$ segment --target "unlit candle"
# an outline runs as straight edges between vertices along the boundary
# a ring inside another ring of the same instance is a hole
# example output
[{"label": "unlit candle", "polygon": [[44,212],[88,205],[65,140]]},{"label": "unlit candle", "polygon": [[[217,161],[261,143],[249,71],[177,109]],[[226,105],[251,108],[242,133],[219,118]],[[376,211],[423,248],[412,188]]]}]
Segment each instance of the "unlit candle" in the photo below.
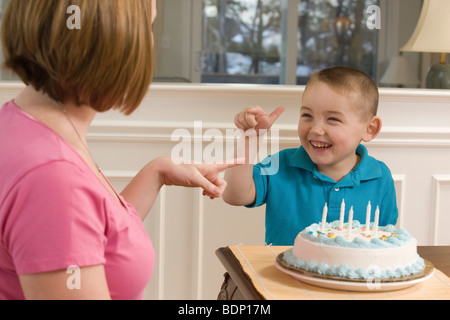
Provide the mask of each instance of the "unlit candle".
[{"label": "unlit candle", "polygon": [[374,226],[373,230],[374,228],[374,235],[372,236],[376,237],[377,235],[378,230],[379,220],[380,211],[378,205],[377,208],[375,212],[375,217]]},{"label": "unlit candle", "polygon": [[341,229],[343,229],[344,224],[345,210],[345,202],[344,198],[341,204],[340,218],[340,222],[339,227]]},{"label": "unlit candle", "polygon": [[350,239],[352,232],[353,216],[353,206],[352,206],[349,212],[348,224],[347,229],[348,227],[348,236]]},{"label": "unlit candle", "polygon": [[323,209],[323,212],[321,226],[321,232],[324,233],[325,231],[325,226],[327,215],[328,208],[327,207],[327,203],[326,203]]},{"label": "unlit candle", "polygon": [[370,200],[367,207],[366,220],[366,232],[369,232],[370,230],[370,221],[371,209],[371,205]]}]

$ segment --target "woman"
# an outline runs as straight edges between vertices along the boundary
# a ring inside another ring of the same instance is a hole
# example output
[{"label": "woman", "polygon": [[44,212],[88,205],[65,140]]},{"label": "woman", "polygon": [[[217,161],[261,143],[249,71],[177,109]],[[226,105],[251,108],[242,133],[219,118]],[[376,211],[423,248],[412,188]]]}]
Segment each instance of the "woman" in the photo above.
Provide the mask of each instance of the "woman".
[{"label": "woman", "polygon": [[[97,166],[89,151],[86,141],[86,133],[97,112],[117,109],[127,115],[132,113],[140,104],[150,85],[153,66],[153,45],[152,24],[156,16],[156,0],[33,0],[15,0],[10,2],[3,18],[1,36],[6,66],[18,75],[27,86],[14,100],[4,105],[0,112],[0,250],[0,299],[140,299],[153,271],[155,256],[150,240],[144,230],[142,220],[146,218],[162,185],[175,185],[204,188],[203,194],[212,198],[221,196],[226,184],[217,174],[229,166],[222,165],[198,166],[174,165],[169,157],[156,159],[143,168],[121,194],[117,193]],[[69,29],[66,23],[69,16],[66,12],[69,5],[76,5],[80,8],[81,29]]]}]

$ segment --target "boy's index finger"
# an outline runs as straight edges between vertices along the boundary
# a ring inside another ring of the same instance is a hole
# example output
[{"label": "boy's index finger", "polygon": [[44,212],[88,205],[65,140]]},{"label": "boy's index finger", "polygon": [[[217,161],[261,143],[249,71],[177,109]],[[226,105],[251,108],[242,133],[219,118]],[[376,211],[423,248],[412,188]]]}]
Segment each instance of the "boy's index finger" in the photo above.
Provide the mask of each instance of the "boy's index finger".
[{"label": "boy's index finger", "polygon": [[285,110],[285,108],[283,107],[278,107],[277,109],[272,112],[269,116],[269,118],[270,118],[272,122],[275,122],[281,115]]}]

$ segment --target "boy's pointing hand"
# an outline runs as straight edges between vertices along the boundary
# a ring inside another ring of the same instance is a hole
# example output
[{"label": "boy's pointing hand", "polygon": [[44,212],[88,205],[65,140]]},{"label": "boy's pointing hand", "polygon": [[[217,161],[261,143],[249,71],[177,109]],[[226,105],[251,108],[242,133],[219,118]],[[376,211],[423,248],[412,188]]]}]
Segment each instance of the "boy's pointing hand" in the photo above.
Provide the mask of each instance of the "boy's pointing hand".
[{"label": "boy's pointing hand", "polygon": [[266,114],[264,110],[258,106],[250,107],[242,111],[236,115],[235,120],[235,124],[237,128],[246,131],[250,129],[254,129],[257,133],[261,130],[269,130],[277,119],[278,119],[285,110],[285,107],[279,107],[270,114]]}]

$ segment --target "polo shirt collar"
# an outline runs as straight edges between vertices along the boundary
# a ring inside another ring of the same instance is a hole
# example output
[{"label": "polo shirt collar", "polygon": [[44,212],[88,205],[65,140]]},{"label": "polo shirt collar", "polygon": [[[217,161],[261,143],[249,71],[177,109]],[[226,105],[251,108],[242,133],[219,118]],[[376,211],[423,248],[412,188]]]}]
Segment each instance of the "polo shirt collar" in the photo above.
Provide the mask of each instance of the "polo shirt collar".
[{"label": "polo shirt collar", "polygon": [[[366,147],[360,144],[355,152],[361,156],[361,161],[355,168],[355,169],[342,179],[336,186],[343,187],[359,186],[362,181],[372,180],[382,176],[382,172],[378,161],[368,155]],[[310,158],[305,149],[301,146],[292,156],[289,164],[291,167],[295,167],[306,170],[311,172],[316,179],[336,184],[334,180],[319,172],[315,164]]]}]

